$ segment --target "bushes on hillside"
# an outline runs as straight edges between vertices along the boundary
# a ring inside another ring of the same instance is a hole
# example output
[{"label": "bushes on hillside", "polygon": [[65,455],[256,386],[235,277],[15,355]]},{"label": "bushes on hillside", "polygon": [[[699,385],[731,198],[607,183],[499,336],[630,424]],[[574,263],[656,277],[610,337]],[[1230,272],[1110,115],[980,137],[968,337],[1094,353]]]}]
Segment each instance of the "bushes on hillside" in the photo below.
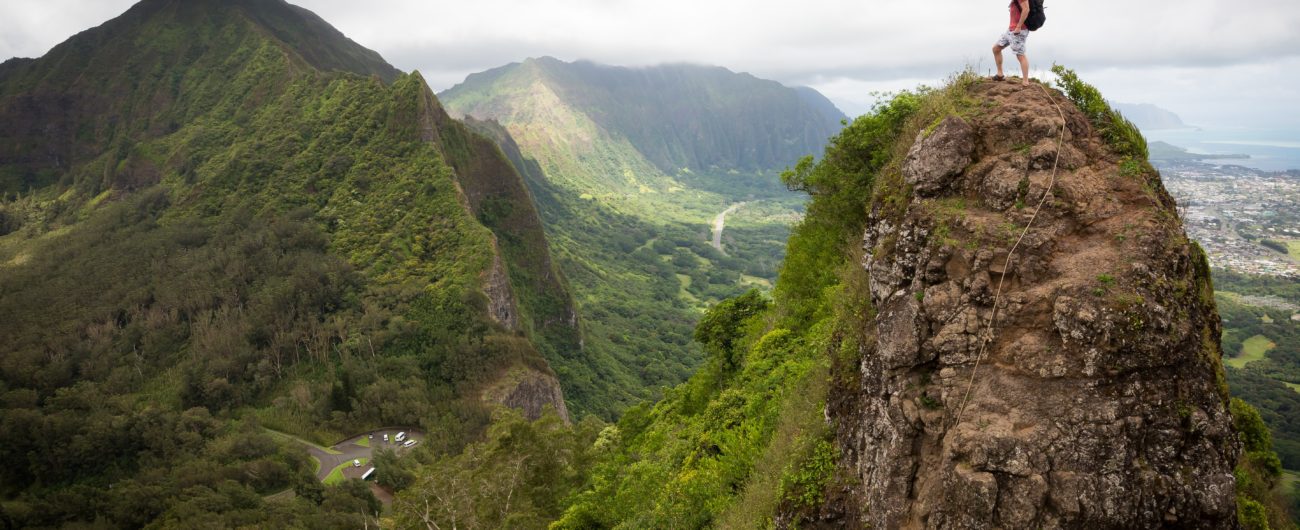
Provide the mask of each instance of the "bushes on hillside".
[{"label": "bushes on hillside", "polygon": [[1150,157],[1146,140],[1137,126],[1113,109],[1096,88],[1082,81],[1074,71],[1059,65],[1054,65],[1052,71],[1057,77],[1057,84],[1071,101],[1088,117],[1090,121],[1115,152],[1122,156],[1137,160],[1145,161]]}]

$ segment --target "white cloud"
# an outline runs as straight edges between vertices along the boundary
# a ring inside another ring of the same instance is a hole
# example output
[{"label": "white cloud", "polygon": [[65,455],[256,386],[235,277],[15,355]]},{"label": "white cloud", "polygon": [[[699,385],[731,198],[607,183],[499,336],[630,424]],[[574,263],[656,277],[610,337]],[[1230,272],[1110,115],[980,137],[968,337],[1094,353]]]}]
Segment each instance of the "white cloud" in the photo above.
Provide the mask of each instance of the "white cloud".
[{"label": "white cloud", "polygon": [[[968,64],[986,71],[992,65],[988,49],[1008,20],[1004,0],[932,0],[924,4],[899,0],[657,0],[479,0],[456,2],[409,0],[295,0],[405,70],[419,69],[436,88],[447,88],[471,73],[532,56],[551,55],[567,60],[586,59],[621,65],[691,62],[720,65],[793,84],[814,85],[851,112],[871,102],[871,90],[905,88],[920,80],[938,80]],[[1145,2],[1114,0],[1048,0],[1048,25],[1030,38],[1030,56],[1038,72],[1057,62],[1071,66],[1115,100],[1156,103],[1186,115],[1188,121],[1238,123],[1300,115],[1300,85],[1296,68],[1300,62],[1300,3],[1293,0],[1156,0]],[[0,9],[0,56],[37,55],[79,30],[94,26],[129,7],[128,0],[5,0]]]}]

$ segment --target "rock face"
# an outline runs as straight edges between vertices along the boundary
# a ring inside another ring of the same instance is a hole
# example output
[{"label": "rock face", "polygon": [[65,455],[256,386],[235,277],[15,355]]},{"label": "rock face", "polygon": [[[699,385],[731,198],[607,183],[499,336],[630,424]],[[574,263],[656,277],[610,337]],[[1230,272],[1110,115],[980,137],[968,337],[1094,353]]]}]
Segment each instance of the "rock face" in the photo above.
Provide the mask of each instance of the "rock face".
[{"label": "rock face", "polygon": [[912,185],[915,193],[920,196],[931,196],[946,188],[954,177],[958,176],[972,161],[971,157],[974,151],[974,131],[963,119],[953,116],[948,116],[932,131],[921,131],[908,154],[903,167],[903,174],[908,184]]},{"label": "rock face", "polygon": [[496,322],[511,331],[520,331],[520,325],[516,300],[511,288],[509,277],[498,250],[491,268],[486,272],[484,282],[484,292],[488,300],[488,308],[490,317]]},{"label": "rock face", "polygon": [[[1221,366],[1220,329],[1204,254],[1187,239],[1159,177],[1142,161],[1120,162],[1092,130],[1086,118],[1058,92],[987,81],[970,89],[980,109],[966,119],[951,117],[918,138],[900,170],[915,195],[901,208],[875,202],[863,241],[875,316],[859,361],[839,370],[828,409],[847,467],[860,483],[852,505],[828,507],[873,528],[1232,528],[1237,525],[1233,473],[1239,449],[1231,424]],[[1045,192],[1050,195],[1011,261],[1007,256]],[[1052,100],[1065,111],[1064,145],[1058,151],[1062,122]],[[1059,154],[1059,172],[1051,188],[1052,167]]]},{"label": "rock face", "polygon": [[495,383],[486,389],[483,396],[485,401],[496,403],[521,411],[528,420],[537,420],[547,408],[552,408],[567,424],[570,420],[559,381],[550,373],[523,366],[518,366],[509,370]]}]

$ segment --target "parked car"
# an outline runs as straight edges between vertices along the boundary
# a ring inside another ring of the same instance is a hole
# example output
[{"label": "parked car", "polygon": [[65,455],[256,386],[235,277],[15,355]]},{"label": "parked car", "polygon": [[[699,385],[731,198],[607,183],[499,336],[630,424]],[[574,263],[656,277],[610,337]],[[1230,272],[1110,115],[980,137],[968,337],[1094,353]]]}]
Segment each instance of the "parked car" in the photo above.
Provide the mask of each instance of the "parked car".
[{"label": "parked car", "polygon": [[389,442],[389,435],[387,434],[383,434],[383,440],[385,443]]},{"label": "parked car", "polygon": [[396,436],[395,440],[396,442],[400,442],[404,441],[406,437],[406,433],[404,432],[399,432]]},{"label": "parked car", "polygon": [[361,462],[359,459],[355,459],[353,462],[353,467],[359,467],[361,466]]},{"label": "parked car", "polygon": [[417,444],[419,442],[416,440],[407,440],[403,445],[403,447],[411,447]]}]

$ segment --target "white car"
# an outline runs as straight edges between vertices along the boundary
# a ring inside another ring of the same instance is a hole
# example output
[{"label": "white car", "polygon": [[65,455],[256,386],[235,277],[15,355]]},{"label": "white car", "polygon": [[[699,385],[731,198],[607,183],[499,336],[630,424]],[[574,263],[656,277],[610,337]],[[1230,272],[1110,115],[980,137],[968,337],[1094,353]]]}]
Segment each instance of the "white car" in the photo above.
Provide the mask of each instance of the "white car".
[{"label": "white car", "polygon": [[419,442],[416,440],[407,440],[403,445],[403,447],[411,447],[417,444]]},{"label": "white car", "polygon": [[383,440],[385,443],[389,442],[389,435],[387,434],[383,434]]},{"label": "white car", "polygon": [[353,462],[353,467],[359,467],[361,466],[361,462],[359,459],[355,459]]},{"label": "white car", "polygon": [[406,437],[406,433],[404,432],[400,432],[396,435],[395,440],[397,442],[402,442]]}]

